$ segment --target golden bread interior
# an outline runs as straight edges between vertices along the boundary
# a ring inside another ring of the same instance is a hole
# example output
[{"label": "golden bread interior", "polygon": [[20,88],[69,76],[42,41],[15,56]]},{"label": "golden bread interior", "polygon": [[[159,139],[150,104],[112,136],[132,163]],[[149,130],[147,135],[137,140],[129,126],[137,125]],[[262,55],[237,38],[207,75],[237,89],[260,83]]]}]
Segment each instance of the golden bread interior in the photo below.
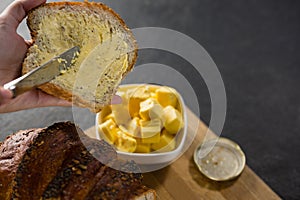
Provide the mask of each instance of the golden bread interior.
[{"label": "golden bread interior", "polygon": [[124,25],[122,20],[114,13],[102,4],[92,3],[69,3],[65,2],[60,4],[50,3],[33,10],[29,15],[28,20],[28,24],[31,31],[34,43],[29,49],[27,56],[24,61],[23,68],[23,73],[27,72],[74,46],[80,46],[80,53],[76,61],[70,69],[47,84],[40,86],[41,89],[50,94],[71,101],[76,105],[84,107],[88,107],[93,111],[97,112],[105,105],[109,104],[114,93],[123,76],[132,68],[136,58],[136,45],[130,30]]}]

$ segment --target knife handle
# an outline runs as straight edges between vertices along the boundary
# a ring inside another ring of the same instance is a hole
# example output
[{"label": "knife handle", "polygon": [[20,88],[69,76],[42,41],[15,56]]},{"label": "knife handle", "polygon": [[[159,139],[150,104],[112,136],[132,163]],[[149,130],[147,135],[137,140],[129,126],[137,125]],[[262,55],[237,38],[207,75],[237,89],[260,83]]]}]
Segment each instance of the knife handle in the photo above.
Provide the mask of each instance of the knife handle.
[{"label": "knife handle", "polygon": [[28,87],[20,85],[19,82],[20,82],[25,78],[27,77],[27,74],[24,75],[12,81],[5,84],[3,85],[4,89],[6,89],[10,90],[13,94],[13,98],[14,98],[19,95],[32,89],[33,89],[32,87]]}]

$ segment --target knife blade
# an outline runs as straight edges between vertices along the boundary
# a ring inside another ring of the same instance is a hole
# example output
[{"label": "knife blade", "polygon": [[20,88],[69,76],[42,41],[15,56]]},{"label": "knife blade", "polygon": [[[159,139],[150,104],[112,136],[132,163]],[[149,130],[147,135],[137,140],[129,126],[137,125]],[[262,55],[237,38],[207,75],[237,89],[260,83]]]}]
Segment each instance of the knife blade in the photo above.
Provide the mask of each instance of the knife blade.
[{"label": "knife blade", "polygon": [[23,93],[39,86],[52,80],[56,77],[63,73],[64,71],[69,69],[74,62],[75,59],[78,55],[81,49],[77,46],[71,48],[59,55],[53,58],[44,64],[38,67],[18,78],[4,85],[4,88],[7,89],[11,90],[13,92],[13,96],[15,97]]}]

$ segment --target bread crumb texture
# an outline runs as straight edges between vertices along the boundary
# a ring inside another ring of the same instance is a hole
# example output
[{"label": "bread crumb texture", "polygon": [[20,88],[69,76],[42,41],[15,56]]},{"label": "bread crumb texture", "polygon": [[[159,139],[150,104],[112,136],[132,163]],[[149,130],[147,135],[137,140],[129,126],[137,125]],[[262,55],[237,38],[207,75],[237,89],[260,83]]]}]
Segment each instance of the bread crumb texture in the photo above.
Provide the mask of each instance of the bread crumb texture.
[{"label": "bread crumb texture", "polygon": [[50,82],[40,87],[44,91],[52,95],[71,101],[77,105],[84,107],[89,107],[92,111],[97,112],[105,105],[109,104],[113,94],[124,76],[133,66],[135,62],[137,49],[135,40],[131,32],[126,26],[121,18],[108,7],[100,3],[76,2],[62,2],[58,3],[48,3],[33,10],[29,13],[28,20],[28,24],[34,43],[29,49],[23,64],[23,74],[37,67],[75,45],[80,47],[80,53],[77,60],[67,72],[59,76]]}]

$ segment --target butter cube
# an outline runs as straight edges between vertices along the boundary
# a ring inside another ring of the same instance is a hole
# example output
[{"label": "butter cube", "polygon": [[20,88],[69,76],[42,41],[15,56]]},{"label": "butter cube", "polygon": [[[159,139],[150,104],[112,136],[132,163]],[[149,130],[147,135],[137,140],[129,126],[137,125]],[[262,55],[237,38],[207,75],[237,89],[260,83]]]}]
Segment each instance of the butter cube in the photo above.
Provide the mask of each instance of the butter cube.
[{"label": "butter cube", "polygon": [[159,103],[164,107],[168,106],[172,106],[172,107],[176,108],[178,99],[177,101],[176,91],[174,89],[167,87],[161,87],[156,90],[156,97]]},{"label": "butter cube", "polygon": [[150,95],[151,98],[156,99],[157,99],[157,96],[155,92],[151,92]]},{"label": "butter cube", "polygon": [[140,117],[144,120],[148,120],[158,118],[162,118],[163,114],[163,107],[154,99],[150,98],[140,103],[140,108],[139,113]]},{"label": "butter cube", "polygon": [[135,151],[137,146],[137,144],[136,139],[133,138],[127,135],[122,131],[119,129],[117,133],[118,135],[118,136],[115,142],[115,145],[118,150],[125,152],[129,152],[131,153]]},{"label": "butter cube", "polygon": [[157,143],[160,141],[161,123],[160,119],[153,119],[155,120],[147,121],[142,121],[141,126],[141,139],[142,143]]},{"label": "butter cube", "polygon": [[109,120],[110,119],[114,121],[115,123],[115,118],[113,114],[111,113],[105,117],[104,120],[105,121]]},{"label": "butter cube", "polygon": [[121,125],[120,124],[119,128],[122,132],[129,136],[129,137],[138,138],[140,137],[140,127],[137,128],[139,129],[135,132],[132,132],[130,131],[125,127]]},{"label": "butter cube", "polygon": [[129,111],[131,117],[137,117],[139,116],[140,104],[143,101],[147,99],[151,96],[151,94],[148,87],[143,86],[138,88],[130,90],[129,90],[127,94],[129,99],[129,103],[128,107]]},{"label": "butter cube", "polygon": [[138,141],[137,146],[135,150],[136,153],[149,153],[151,150],[151,145],[148,143],[144,143],[146,144],[140,143]]},{"label": "butter cube", "polygon": [[162,132],[159,143],[152,144],[151,147],[153,150],[158,151],[165,152],[174,150],[176,145],[176,142],[173,134],[170,134],[164,129]]},{"label": "butter cube", "polygon": [[98,129],[100,132],[100,137],[102,138],[109,143],[112,144],[114,143],[117,137],[116,131],[115,130],[117,127],[115,123],[111,118],[103,123],[98,125]]},{"label": "butter cube", "polygon": [[142,138],[142,143],[158,143],[160,140],[160,132],[159,132],[154,135],[150,137],[143,138],[143,135]]},{"label": "butter cube", "polygon": [[115,122],[119,125],[124,125],[128,123],[131,119],[129,112],[126,105],[119,104],[121,105],[112,105],[112,114],[113,114],[115,118]]},{"label": "butter cube", "polygon": [[130,120],[131,119],[130,115],[128,111],[128,101],[127,96],[125,92],[120,91],[116,93],[122,98],[122,103],[120,104],[111,105],[111,107],[112,113],[115,119],[116,124],[121,125],[127,124]]},{"label": "butter cube", "polygon": [[163,109],[164,122],[164,126],[167,131],[172,134],[176,134],[182,127],[183,125],[182,116],[180,112],[173,107],[172,106],[168,106]]},{"label": "butter cube", "polygon": [[140,137],[140,129],[139,122],[139,118],[136,117],[132,119],[129,123],[127,127],[129,133],[133,135],[133,137]]},{"label": "butter cube", "polygon": [[99,115],[99,124],[105,121],[107,120],[105,118],[109,115],[110,115],[112,111],[110,106],[105,106],[101,111]]}]

